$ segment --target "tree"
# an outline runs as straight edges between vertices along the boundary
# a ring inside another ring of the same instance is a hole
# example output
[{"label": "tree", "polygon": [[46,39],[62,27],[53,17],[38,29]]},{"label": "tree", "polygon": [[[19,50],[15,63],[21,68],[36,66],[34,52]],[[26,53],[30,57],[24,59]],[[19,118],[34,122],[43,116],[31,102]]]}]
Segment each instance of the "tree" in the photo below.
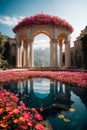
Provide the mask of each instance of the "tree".
[{"label": "tree", "polygon": [[3,35],[0,33],[0,68],[6,67],[8,64],[6,60],[4,60],[3,54],[5,50],[4,47],[4,39],[5,39]]},{"label": "tree", "polygon": [[10,43],[8,41],[4,43],[4,48],[5,50],[3,54],[5,60],[7,60],[10,65],[10,57],[9,59],[10,55],[10,51],[11,47],[10,48]]}]

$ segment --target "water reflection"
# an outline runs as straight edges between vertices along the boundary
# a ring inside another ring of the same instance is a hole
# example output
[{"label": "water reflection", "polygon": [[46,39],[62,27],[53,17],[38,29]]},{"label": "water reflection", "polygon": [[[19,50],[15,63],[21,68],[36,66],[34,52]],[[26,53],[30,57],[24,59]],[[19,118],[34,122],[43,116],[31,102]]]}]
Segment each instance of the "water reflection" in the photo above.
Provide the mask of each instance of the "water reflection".
[{"label": "water reflection", "polygon": [[40,107],[41,105],[44,106],[45,109],[50,106],[50,107],[54,106],[59,107],[61,107],[65,109],[68,109],[73,102],[71,99],[71,91],[75,93],[76,95],[80,97],[82,101],[85,105],[87,108],[87,95],[85,99],[84,97],[87,93],[87,90],[85,89],[74,87],[70,87],[64,84],[57,81],[53,81],[48,79],[42,78],[36,78],[34,79],[33,79],[25,81],[12,84],[6,85],[4,85],[4,88],[7,89],[16,94],[17,92],[19,95],[20,99],[24,100],[26,102],[27,100],[27,106],[34,107]]},{"label": "water reflection", "polygon": [[73,102],[71,100],[71,96],[69,87],[67,87],[63,84],[59,82],[53,81],[52,80],[39,78],[38,80],[37,78],[33,80],[22,81],[24,82],[19,82],[15,84],[11,84],[7,86],[6,85],[6,89],[11,89],[9,90],[15,93],[19,93],[19,95],[20,99],[21,99],[25,102],[27,106],[34,107],[38,108],[42,106],[45,108],[43,109],[59,108],[63,109],[68,110],[68,109],[71,105]]},{"label": "water reflection", "polygon": [[57,81],[53,81],[48,79],[38,78],[34,78],[36,79],[33,79],[25,81],[7,85],[5,85],[2,87],[16,94],[18,93],[19,95],[20,100],[23,100],[25,103],[27,107],[35,107],[38,109],[39,107],[43,107],[44,109],[43,113],[44,118],[49,120],[53,128],[53,130],[68,130],[66,129],[73,130],[86,130],[87,128],[87,89],[80,88],[76,87],[72,87],[68,85],[66,85]]}]

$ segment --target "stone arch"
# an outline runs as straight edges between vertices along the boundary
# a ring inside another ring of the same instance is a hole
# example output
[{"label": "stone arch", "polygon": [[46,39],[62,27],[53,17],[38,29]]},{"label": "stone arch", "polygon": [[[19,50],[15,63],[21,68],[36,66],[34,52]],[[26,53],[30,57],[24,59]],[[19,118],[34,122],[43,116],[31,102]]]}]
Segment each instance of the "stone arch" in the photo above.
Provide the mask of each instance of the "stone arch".
[{"label": "stone arch", "polygon": [[[68,40],[68,34],[65,32],[60,32],[58,36],[58,42],[59,52],[59,56],[58,54],[59,58],[58,57],[59,61],[59,66],[61,66],[65,65],[67,68],[67,63],[69,67],[70,65],[70,59],[71,58],[66,56],[68,55],[69,57],[70,54],[70,52]],[[63,45],[64,47],[65,54],[63,51]],[[68,53],[67,51],[68,49]]]},{"label": "stone arch", "polygon": [[20,67],[24,67],[28,66],[29,61],[28,58],[29,57],[28,50],[27,45],[28,47],[28,38],[26,32],[25,33],[23,29],[22,31],[19,31],[16,36],[16,43],[17,41],[16,48],[17,52],[16,57],[16,67],[18,62],[19,66]]},{"label": "stone arch", "polygon": [[64,44],[65,42],[66,40],[67,42],[67,35],[66,34],[62,32],[62,34],[61,32],[58,36],[58,43],[60,44]]},{"label": "stone arch", "polygon": [[[34,38],[34,46],[33,44],[34,48],[34,66],[39,67],[46,67],[50,66],[50,52],[51,54],[50,49],[50,39],[48,35],[45,35],[47,34],[42,32],[42,31],[41,31],[37,32],[37,33]],[[39,50],[35,49],[39,46]],[[38,40],[39,38],[39,42]]]},{"label": "stone arch", "polygon": [[[34,67],[34,62],[33,45],[33,41],[35,36],[41,33],[45,34],[46,35],[50,38],[50,67],[55,67],[62,66],[62,50],[60,47],[60,63],[58,63],[58,45],[60,46],[61,44],[59,43],[64,43],[65,47],[65,65],[66,67],[70,66],[70,37],[69,39],[71,32],[72,34],[73,28],[69,23],[62,19],[58,17],[54,16],[52,16],[44,14],[37,14],[37,15],[30,17],[26,18],[20,22],[19,23],[19,24],[15,26],[13,30],[16,34],[17,46],[17,67]],[[22,57],[21,51],[21,47],[22,43],[24,46],[23,56]],[[23,64],[22,62],[23,60]]]},{"label": "stone arch", "polygon": [[38,30],[36,30],[33,34],[33,38],[38,35],[42,33],[43,34],[44,34],[50,38],[48,39],[52,39],[51,33],[48,31],[47,30],[38,28]]},{"label": "stone arch", "polygon": [[[52,39],[53,33],[52,35],[53,30],[49,29],[49,26],[44,27],[46,26],[35,26],[35,27],[32,31],[32,37],[33,39],[37,36],[40,34],[44,34],[46,36],[50,39],[51,42],[53,38]],[[40,63],[40,65],[41,67],[45,65],[44,64],[43,61],[41,61],[43,60],[39,61],[43,63]],[[52,63],[51,59],[51,55],[49,60],[50,62],[50,66],[52,66],[51,61]],[[50,43],[51,43],[50,41],[49,43],[50,49],[51,47]],[[51,53],[51,48],[50,51]],[[33,40],[33,41],[34,41],[35,40]]]}]

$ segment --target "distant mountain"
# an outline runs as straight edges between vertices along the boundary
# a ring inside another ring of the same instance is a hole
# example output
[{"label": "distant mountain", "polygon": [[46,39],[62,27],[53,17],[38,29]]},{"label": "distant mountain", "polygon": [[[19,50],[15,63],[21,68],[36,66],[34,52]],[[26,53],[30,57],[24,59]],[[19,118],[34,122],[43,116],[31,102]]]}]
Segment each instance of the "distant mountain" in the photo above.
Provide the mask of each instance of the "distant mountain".
[{"label": "distant mountain", "polygon": [[41,61],[43,61],[44,65],[45,66],[49,66],[50,64],[50,49],[48,48],[44,48],[46,49],[35,49],[34,52],[34,65],[36,66],[40,66]]}]

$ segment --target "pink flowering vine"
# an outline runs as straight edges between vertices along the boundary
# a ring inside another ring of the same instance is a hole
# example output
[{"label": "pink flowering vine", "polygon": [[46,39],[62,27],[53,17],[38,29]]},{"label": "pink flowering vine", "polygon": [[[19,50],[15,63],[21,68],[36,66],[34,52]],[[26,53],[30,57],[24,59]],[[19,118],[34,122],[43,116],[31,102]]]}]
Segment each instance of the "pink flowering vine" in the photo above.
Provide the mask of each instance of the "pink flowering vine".
[{"label": "pink flowering vine", "polygon": [[29,17],[25,18],[20,22],[12,29],[14,30],[12,31],[17,32],[15,31],[23,27],[31,27],[33,25],[45,25],[43,24],[47,25],[50,25],[59,27],[63,27],[69,30],[71,31],[69,32],[73,32],[74,29],[73,28],[66,20],[62,19],[59,17],[46,14],[39,14]]}]

